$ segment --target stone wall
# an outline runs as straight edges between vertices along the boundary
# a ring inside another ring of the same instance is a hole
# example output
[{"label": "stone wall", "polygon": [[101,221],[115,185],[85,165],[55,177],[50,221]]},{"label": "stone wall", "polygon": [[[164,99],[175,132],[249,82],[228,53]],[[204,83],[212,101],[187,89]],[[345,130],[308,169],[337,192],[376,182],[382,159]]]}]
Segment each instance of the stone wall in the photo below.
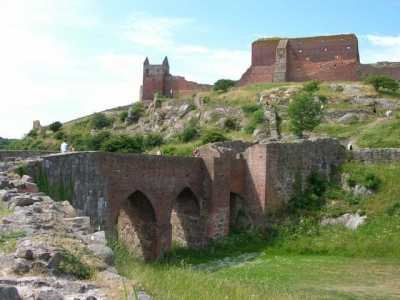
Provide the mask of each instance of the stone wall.
[{"label": "stone wall", "polygon": [[28,151],[10,150],[0,150],[0,161],[15,160],[13,159],[24,158],[22,159],[38,157],[51,154],[56,152],[33,151]]},{"label": "stone wall", "polygon": [[379,62],[375,64],[360,64],[358,68],[360,79],[362,79],[369,76],[378,75],[384,75],[397,79],[397,81],[400,81],[400,62]]},{"label": "stone wall", "polygon": [[400,148],[365,148],[367,149],[356,150],[347,152],[347,160],[351,162],[364,163],[364,164],[383,163],[400,162]]}]

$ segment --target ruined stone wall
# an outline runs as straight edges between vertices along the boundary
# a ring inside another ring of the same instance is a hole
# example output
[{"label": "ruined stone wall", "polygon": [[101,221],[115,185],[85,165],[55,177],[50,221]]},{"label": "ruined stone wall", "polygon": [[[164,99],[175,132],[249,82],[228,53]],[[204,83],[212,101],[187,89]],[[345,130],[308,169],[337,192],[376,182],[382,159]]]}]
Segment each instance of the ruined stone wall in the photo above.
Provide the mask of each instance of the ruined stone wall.
[{"label": "ruined stone wall", "polygon": [[244,156],[247,162],[246,179],[246,193],[245,197],[248,202],[250,212],[256,224],[263,225],[262,221],[264,216],[277,210],[293,196],[295,179],[297,171],[301,176],[304,188],[306,185],[306,179],[314,168],[330,179],[334,168],[340,165],[344,158],[344,153],[338,140],[328,138],[324,139],[307,140],[291,143],[270,143],[257,145],[246,150]]},{"label": "ruined stone wall", "polygon": [[347,152],[347,160],[351,162],[364,163],[364,164],[383,163],[400,162],[400,148],[365,148],[367,149],[356,150]]},{"label": "ruined stone wall", "polygon": [[56,152],[33,151],[29,151],[11,150],[0,150],[0,161],[4,161],[13,159],[18,158],[29,158],[38,157],[51,154]]},{"label": "ruined stone wall", "polygon": [[358,67],[358,72],[360,79],[362,79],[369,76],[378,75],[383,75],[388,76],[394,78],[398,81],[400,81],[400,63],[398,62],[394,63],[386,62],[378,62],[380,63],[372,64],[360,64]]},{"label": "ruined stone wall", "polygon": [[165,86],[164,90],[163,95],[170,97],[176,97],[182,95],[192,94],[197,92],[206,91],[212,91],[212,85],[204,84],[200,84],[191,81],[187,81],[184,77],[169,75],[165,77]]}]

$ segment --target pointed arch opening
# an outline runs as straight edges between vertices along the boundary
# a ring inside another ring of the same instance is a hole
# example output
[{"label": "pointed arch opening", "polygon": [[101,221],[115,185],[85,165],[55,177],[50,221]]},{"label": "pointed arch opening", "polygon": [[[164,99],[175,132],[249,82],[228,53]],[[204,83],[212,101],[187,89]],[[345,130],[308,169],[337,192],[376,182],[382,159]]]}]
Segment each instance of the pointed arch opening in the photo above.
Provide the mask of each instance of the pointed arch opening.
[{"label": "pointed arch opening", "polygon": [[178,244],[180,246],[199,249],[205,246],[205,227],[201,218],[201,213],[200,204],[196,196],[189,188],[185,188],[178,196],[175,200],[173,204],[171,216],[172,234],[172,240],[174,244]]},{"label": "pointed arch opening", "polygon": [[251,217],[247,211],[245,206],[245,202],[244,198],[239,195],[235,193],[231,192],[230,195],[230,227],[240,229],[251,229],[253,226],[253,221]]},{"label": "pointed arch opening", "polygon": [[118,233],[118,238],[125,242],[125,243],[130,250],[138,256],[147,259],[152,258],[154,254],[154,248],[156,244],[156,236],[157,224],[154,209],[148,198],[140,191],[136,191],[127,198],[123,203],[119,211],[117,223]]}]

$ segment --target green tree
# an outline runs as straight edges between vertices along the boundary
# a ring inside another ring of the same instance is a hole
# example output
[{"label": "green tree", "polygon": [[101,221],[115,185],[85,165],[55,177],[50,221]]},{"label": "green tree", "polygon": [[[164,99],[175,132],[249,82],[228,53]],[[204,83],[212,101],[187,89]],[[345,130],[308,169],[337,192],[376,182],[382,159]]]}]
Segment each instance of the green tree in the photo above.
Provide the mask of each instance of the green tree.
[{"label": "green tree", "polygon": [[303,131],[307,130],[311,130],[315,128],[321,122],[323,115],[323,110],[319,103],[314,102],[313,96],[309,93],[301,93],[296,95],[294,101],[289,104],[288,113],[291,123],[291,128],[294,134],[298,135],[299,137],[303,137]]},{"label": "green tree", "polygon": [[154,147],[163,145],[165,143],[163,138],[160,134],[156,133],[149,133],[145,138],[144,142],[145,146],[149,149],[154,148]]},{"label": "green tree", "polygon": [[319,90],[320,89],[319,85],[323,83],[322,82],[317,80],[313,80],[303,84],[303,91],[313,93]]},{"label": "green tree", "polygon": [[98,151],[100,150],[103,143],[108,140],[111,136],[110,132],[108,131],[102,131],[98,133],[89,138],[88,142],[88,146],[90,150],[94,151]]},{"label": "green tree", "polygon": [[135,153],[144,153],[144,140],[142,135],[130,136],[125,134],[121,135],[112,136],[108,139],[103,142],[100,149],[101,151],[112,152]]},{"label": "green tree", "polygon": [[229,88],[234,86],[235,85],[235,81],[227,79],[221,79],[217,81],[214,84],[213,90],[216,91],[222,90],[220,91],[226,92]]},{"label": "green tree", "polygon": [[220,142],[226,141],[229,140],[220,130],[216,129],[212,129],[207,131],[201,136],[201,141],[203,145],[211,143]]},{"label": "green tree", "polygon": [[62,123],[58,121],[54,122],[49,125],[49,129],[53,131],[53,132],[57,132],[62,126]]},{"label": "green tree", "polygon": [[380,88],[388,89],[394,91],[395,91],[399,89],[399,84],[396,79],[387,76],[381,75],[373,75],[375,76],[370,76],[363,79],[363,83],[365,84],[372,85],[377,92]]},{"label": "green tree", "polygon": [[198,133],[198,129],[197,131],[196,127],[188,125],[190,126],[186,127],[185,128],[178,136],[178,140],[181,142],[186,143],[197,138],[199,134]]}]

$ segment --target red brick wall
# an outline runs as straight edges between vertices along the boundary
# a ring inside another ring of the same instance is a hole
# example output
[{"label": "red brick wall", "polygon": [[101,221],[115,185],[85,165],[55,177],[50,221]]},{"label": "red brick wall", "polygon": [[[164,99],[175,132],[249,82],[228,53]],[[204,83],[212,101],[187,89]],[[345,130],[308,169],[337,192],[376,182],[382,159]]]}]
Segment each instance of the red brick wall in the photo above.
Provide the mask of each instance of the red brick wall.
[{"label": "red brick wall", "polygon": [[400,63],[385,63],[379,64],[360,64],[358,68],[358,72],[360,77],[360,79],[362,79],[369,76],[378,75],[383,75],[391,77],[396,79],[400,82]]},{"label": "red brick wall", "polygon": [[[171,97],[188,94],[192,94],[196,92],[213,90],[212,89],[212,85],[203,84],[199,84],[195,82],[189,81],[188,81],[184,78],[185,77],[169,75],[165,77],[165,85],[164,89],[163,94],[168,96]],[[172,95],[170,92],[171,88],[172,90]]]},{"label": "red brick wall", "polygon": [[252,67],[261,66],[271,66],[275,64],[276,58],[276,50],[280,39],[264,39],[253,42],[252,47]]},{"label": "red brick wall", "polygon": [[347,80],[355,81],[359,79],[356,71],[359,60],[358,47],[358,42],[355,35],[338,35],[336,36],[328,36],[294,39],[289,39],[287,50],[288,61],[287,70],[288,81],[300,82],[314,79],[324,81]]},{"label": "red brick wall", "polygon": [[142,100],[154,100],[154,92],[156,91],[160,91],[158,92],[162,93],[164,89],[164,76],[162,75],[144,75],[143,80],[142,96]]}]

